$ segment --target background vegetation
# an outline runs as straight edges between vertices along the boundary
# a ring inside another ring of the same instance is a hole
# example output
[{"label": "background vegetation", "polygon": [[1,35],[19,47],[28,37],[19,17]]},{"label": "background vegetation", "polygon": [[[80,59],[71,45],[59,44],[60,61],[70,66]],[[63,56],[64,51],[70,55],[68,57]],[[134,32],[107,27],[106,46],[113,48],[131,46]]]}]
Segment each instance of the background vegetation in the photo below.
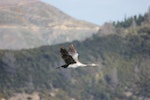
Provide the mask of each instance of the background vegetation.
[{"label": "background vegetation", "polygon": [[81,42],[76,41],[72,42],[75,46],[80,54],[79,58],[82,62],[89,63],[94,62],[100,65],[97,67],[93,67],[73,69],[63,69],[57,70],[55,68],[63,64],[62,60],[59,53],[59,49],[62,45],[67,47],[72,43],[68,43],[51,46],[45,46],[38,48],[27,50],[12,51],[10,50],[1,50],[0,53],[0,98],[5,97],[10,97],[13,93],[17,93],[24,92],[31,94],[32,92],[37,91],[40,93],[40,98],[44,98],[47,100],[69,100],[73,98],[77,100],[118,100],[116,99],[125,100],[136,100],[141,98],[146,100],[146,99],[150,98],[150,48],[150,14],[149,12],[142,16],[142,15],[129,18],[124,21],[120,22],[107,23],[103,25],[102,29],[95,35],[93,37]]}]

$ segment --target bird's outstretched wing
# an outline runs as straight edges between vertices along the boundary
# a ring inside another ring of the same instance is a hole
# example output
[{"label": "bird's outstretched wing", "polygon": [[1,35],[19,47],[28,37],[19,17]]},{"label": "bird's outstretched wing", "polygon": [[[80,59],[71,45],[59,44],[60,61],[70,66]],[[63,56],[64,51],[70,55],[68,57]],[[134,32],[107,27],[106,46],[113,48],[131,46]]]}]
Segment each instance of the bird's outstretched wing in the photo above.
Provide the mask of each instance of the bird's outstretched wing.
[{"label": "bird's outstretched wing", "polygon": [[68,51],[69,53],[73,58],[77,63],[78,61],[78,55],[77,51],[74,46],[75,45],[71,44]]},{"label": "bird's outstretched wing", "polygon": [[76,63],[76,62],[68,52],[63,46],[62,48],[60,48],[61,57],[62,57],[66,64],[71,64]]}]

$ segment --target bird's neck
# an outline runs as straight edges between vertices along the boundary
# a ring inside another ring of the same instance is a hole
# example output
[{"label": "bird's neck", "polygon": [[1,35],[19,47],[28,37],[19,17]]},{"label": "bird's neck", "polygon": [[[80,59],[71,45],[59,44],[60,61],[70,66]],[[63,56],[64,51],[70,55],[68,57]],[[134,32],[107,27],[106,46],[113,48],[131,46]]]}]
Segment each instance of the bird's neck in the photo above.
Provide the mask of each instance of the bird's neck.
[{"label": "bird's neck", "polygon": [[90,64],[85,64],[88,66],[97,66],[97,64],[92,63]]},{"label": "bird's neck", "polygon": [[80,62],[77,62],[78,67],[79,66],[83,66],[81,67],[87,66],[87,65]]},{"label": "bird's neck", "polygon": [[80,62],[77,62],[78,65],[83,67],[88,66],[96,66],[98,65],[93,63],[89,64],[84,64]]}]

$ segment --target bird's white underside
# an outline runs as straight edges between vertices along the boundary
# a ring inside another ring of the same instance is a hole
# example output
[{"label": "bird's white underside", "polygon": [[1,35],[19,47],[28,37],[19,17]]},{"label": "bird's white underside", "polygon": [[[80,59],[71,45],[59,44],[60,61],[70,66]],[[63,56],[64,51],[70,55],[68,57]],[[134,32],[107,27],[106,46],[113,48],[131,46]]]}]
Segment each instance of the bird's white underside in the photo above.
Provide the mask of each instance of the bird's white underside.
[{"label": "bird's white underside", "polygon": [[71,64],[67,67],[70,68],[74,68],[83,67],[88,66],[79,62],[76,63],[72,64]]},{"label": "bird's white underside", "polygon": [[91,64],[84,64],[80,62],[79,63],[78,56],[78,55],[77,51],[73,45],[71,45],[68,51],[69,55],[71,55],[73,59],[76,63],[70,64],[69,62],[69,66],[66,68],[75,68],[89,66],[96,66],[98,65],[93,63]]},{"label": "bird's white underside", "polygon": [[67,67],[70,68],[75,68],[88,66],[96,66],[98,65],[93,63],[91,64],[84,64],[80,62],[76,62],[78,63],[71,64]]}]

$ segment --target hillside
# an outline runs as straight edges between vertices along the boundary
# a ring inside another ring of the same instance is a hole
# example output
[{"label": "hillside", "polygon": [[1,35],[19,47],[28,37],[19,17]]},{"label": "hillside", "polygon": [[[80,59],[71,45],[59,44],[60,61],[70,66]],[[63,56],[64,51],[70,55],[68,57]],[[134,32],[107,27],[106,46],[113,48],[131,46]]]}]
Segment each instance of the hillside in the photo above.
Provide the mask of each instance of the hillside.
[{"label": "hillside", "polygon": [[[83,41],[76,41],[49,46],[44,46],[30,49],[14,50],[0,50],[0,99],[5,100],[4,98],[11,100],[42,100],[40,99],[49,100],[149,100],[150,98],[150,61],[150,11],[143,16],[137,17],[132,17],[125,20],[121,22],[107,23],[104,24],[99,32],[91,37]],[[56,68],[64,63],[60,56],[59,51],[60,47],[64,46],[68,47],[72,43],[74,44],[80,55],[78,59],[84,63],[96,63],[100,66],[96,67],[91,67],[72,69],[63,69],[57,70]]]},{"label": "hillside", "polygon": [[58,9],[52,6],[42,2],[38,0],[0,0],[0,34],[0,49],[14,49],[31,48],[38,47],[42,45],[49,45],[72,41],[75,40],[83,40],[95,33],[96,33],[99,27],[99,26],[89,23],[84,21],[78,20],[64,13]]},{"label": "hillside", "polygon": [[[67,47],[72,43],[61,44],[53,46],[45,46],[28,50],[10,51],[12,50],[1,50],[0,53],[0,98],[9,97],[15,98],[24,97],[22,100],[30,99],[39,98],[47,100],[93,100],[112,100],[116,99],[121,100],[133,100],[142,99],[149,100],[150,96],[149,94],[150,92],[150,66],[149,68],[150,62],[150,28],[148,23],[142,26],[138,26],[133,30],[131,27],[123,29],[121,27],[120,31],[115,31],[121,33],[112,34],[102,37],[98,35],[103,31],[101,31],[92,37],[82,42],[74,41],[73,43],[77,49],[80,55],[80,60],[85,63],[88,62],[88,63],[93,62],[100,65],[97,67],[92,67],[73,69],[62,69],[58,70],[54,69],[64,63],[61,58],[59,53],[59,49],[62,45]],[[133,31],[136,33],[130,33]],[[118,30],[118,28],[115,29]]]}]

